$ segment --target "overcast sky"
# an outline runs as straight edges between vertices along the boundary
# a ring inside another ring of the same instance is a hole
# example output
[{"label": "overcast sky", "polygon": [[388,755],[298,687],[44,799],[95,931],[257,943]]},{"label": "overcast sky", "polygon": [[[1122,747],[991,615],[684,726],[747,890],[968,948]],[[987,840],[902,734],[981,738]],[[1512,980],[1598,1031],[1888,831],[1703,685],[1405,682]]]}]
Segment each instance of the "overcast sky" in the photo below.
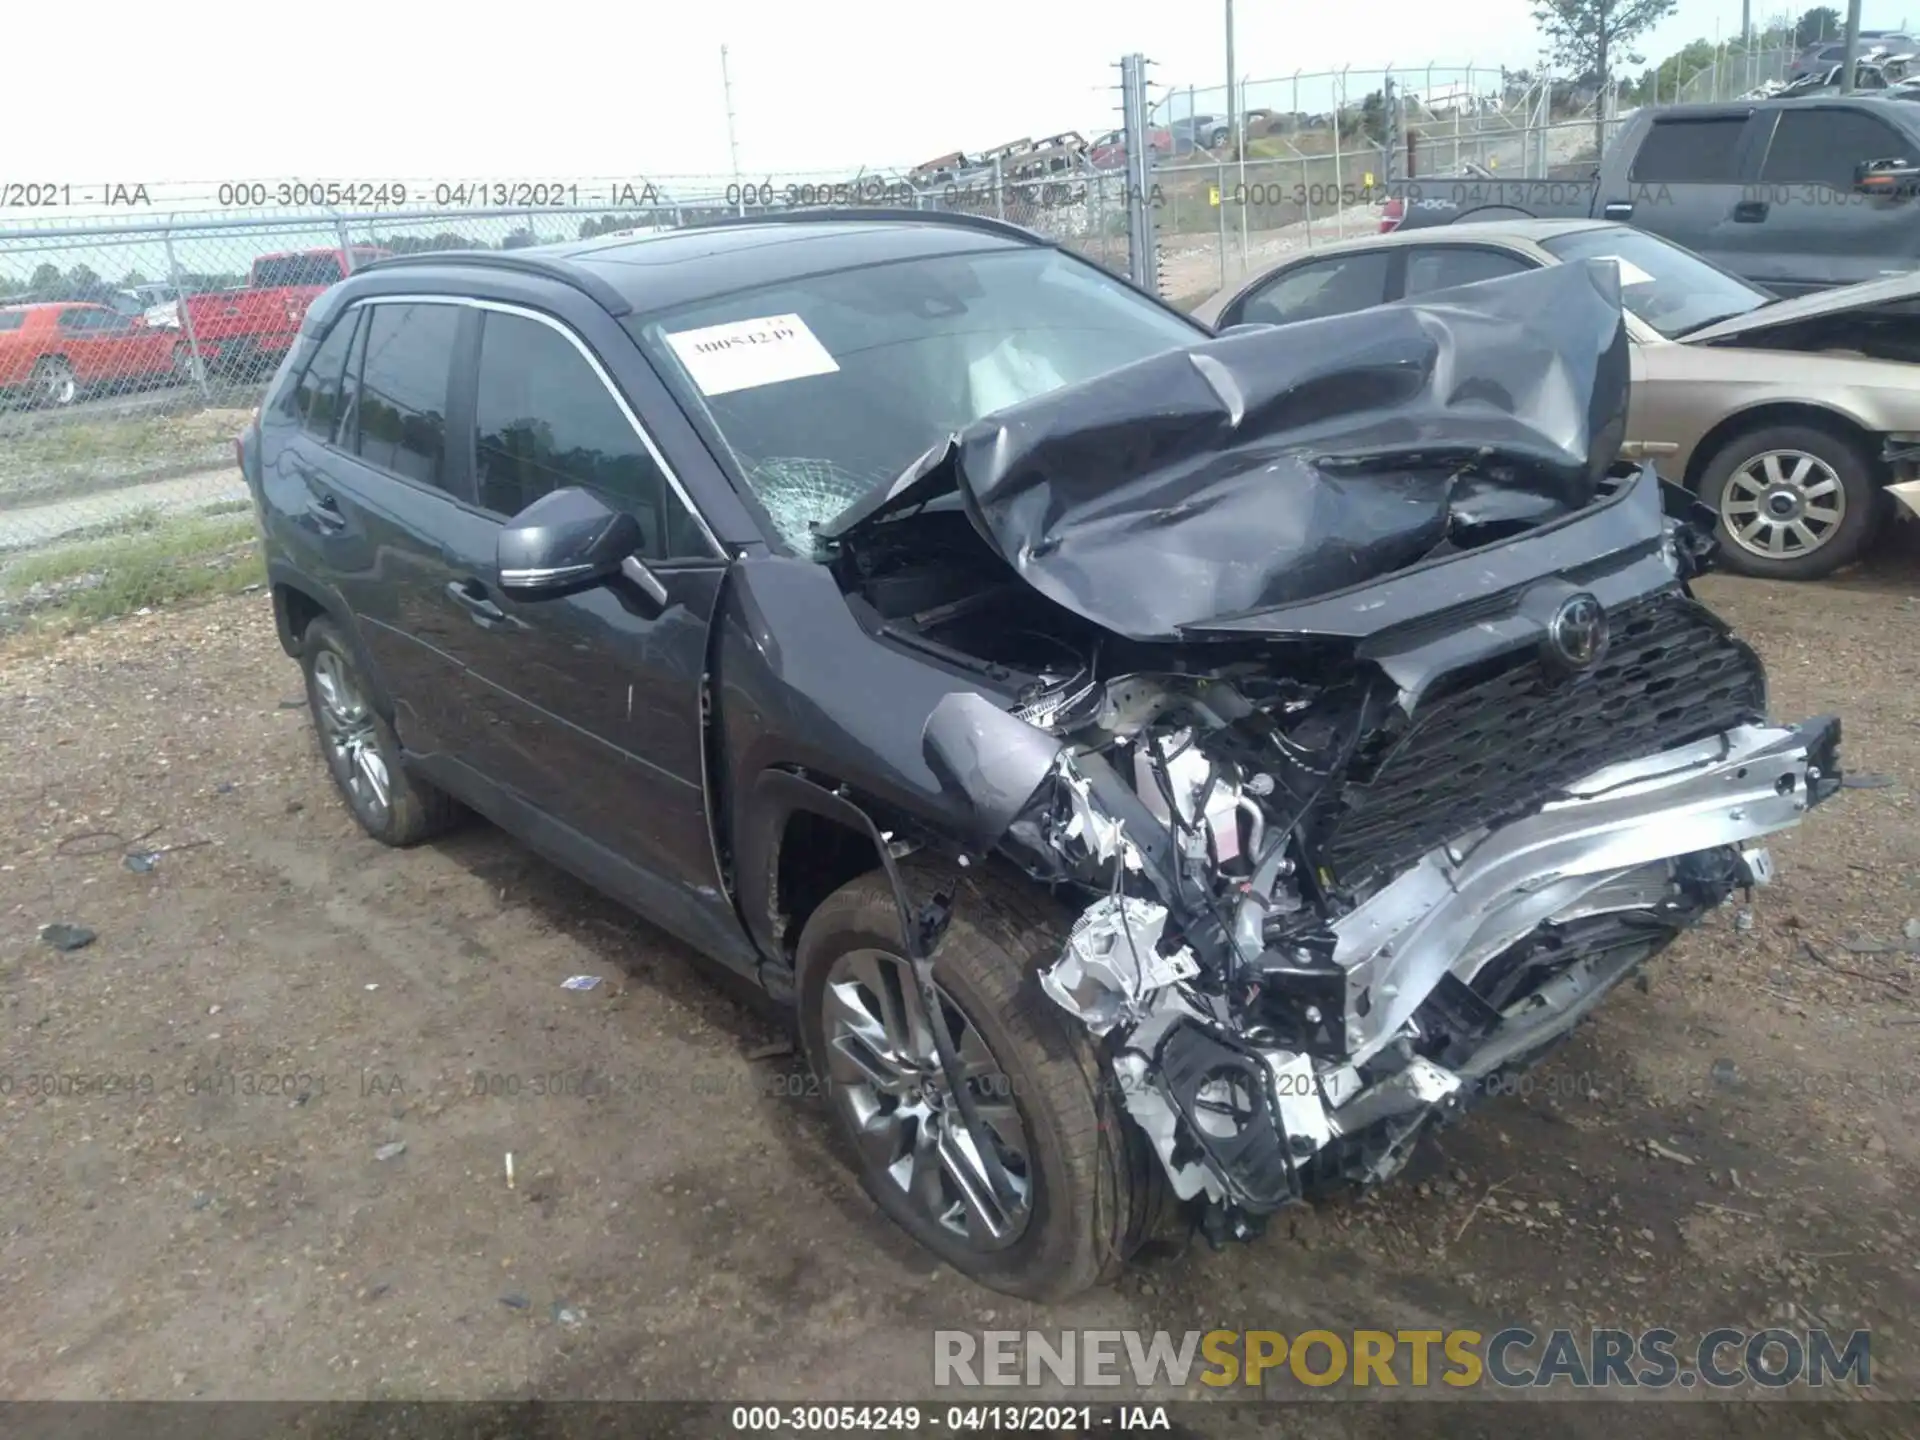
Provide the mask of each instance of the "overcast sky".
[{"label": "overcast sky", "polygon": [[[1,180],[214,182],[245,178],[405,179],[724,175],[732,171],[719,47],[728,45],[740,169],[750,175],[908,165],[944,153],[1073,127],[1090,134],[1117,123],[1114,63],[1125,50],[1146,53],[1159,85],[1218,85],[1224,73],[1222,6],[1213,0],[979,0],[920,6],[865,0],[726,0],[619,6],[568,0],[456,7],[405,0],[337,6],[234,0],[180,0],[161,20],[130,25],[132,10],[92,38],[78,28],[107,21],[94,6],[16,5],[7,25],[9,66]],[[1238,70],[1255,79],[1336,68],[1533,65],[1539,48],[1529,0],[1377,0],[1357,5],[1238,0]],[[1656,59],[1691,39],[1738,31],[1740,5],[1722,0],[1687,0],[1641,47]],[[1867,25],[1899,25],[1899,0],[1867,0]],[[86,65],[31,63],[26,58],[84,54]]]}]

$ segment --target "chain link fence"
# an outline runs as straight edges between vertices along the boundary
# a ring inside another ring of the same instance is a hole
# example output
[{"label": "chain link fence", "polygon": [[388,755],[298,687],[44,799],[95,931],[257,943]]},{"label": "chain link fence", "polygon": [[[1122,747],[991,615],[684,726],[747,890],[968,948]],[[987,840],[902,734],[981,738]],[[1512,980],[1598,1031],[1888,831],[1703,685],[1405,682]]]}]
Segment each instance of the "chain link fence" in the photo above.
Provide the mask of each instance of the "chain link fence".
[{"label": "chain link fence", "polygon": [[1618,108],[1595,89],[1496,68],[1431,66],[1416,70],[1346,70],[1245,81],[1237,89],[1230,119],[1226,86],[1165,89],[1152,107],[1149,140],[1154,156],[1152,191],[1160,242],[1158,273],[1162,293],[1179,303],[1195,303],[1302,248],[1377,231],[1389,182],[1416,176],[1564,176],[1590,171],[1602,139],[1617,123]]},{"label": "chain link fence", "polygon": [[[512,248],[673,229],[704,221],[802,208],[866,206],[993,215],[1044,233],[1120,274],[1129,266],[1124,173],[1097,167],[1085,149],[1028,146],[977,164],[911,177],[773,178],[684,187],[700,198],[672,199],[665,187],[605,186],[443,185],[411,188],[440,200],[510,202],[377,212],[296,210],[182,214],[157,224],[0,225],[0,635],[46,613],[88,618],[257,582],[252,510],[232,449],[315,297],[352,270],[384,256],[414,252]],[[271,200],[276,186],[230,186],[248,200]]]},{"label": "chain link fence", "polygon": [[387,253],[504,248],[669,229],[727,216],[858,205],[992,215],[1040,232],[1188,306],[1303,247],[1376,231],[1387,180],[1432,175],[1580,175],[1592,167],[1602,138],[1635,103],[1729,98],[1787,70],[1786,50],[1729,57],[1723,50],[1686,75],[1653,73],[1611,95],[1548,76],[1473,66],[1299,74],[1238,85],[1230,127],[1226,88],[1156,86],[1138,56],[1131,123],[1091,141],[1075,133],[944,158],[911,171],[728,179],[233,184],[161,187],[177,215],[57,225],[0,224],[0,633],[40,611],[115,612],[183,593],[252,583],[252,515],[231,449],[314,297],[348,271]]}]

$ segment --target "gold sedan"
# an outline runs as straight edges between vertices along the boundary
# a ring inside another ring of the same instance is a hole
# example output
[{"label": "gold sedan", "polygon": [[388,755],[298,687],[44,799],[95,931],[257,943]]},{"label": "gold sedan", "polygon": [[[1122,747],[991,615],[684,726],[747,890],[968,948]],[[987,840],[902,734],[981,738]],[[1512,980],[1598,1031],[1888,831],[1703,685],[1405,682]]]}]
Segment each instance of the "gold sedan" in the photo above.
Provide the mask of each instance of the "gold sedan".
[{"label": "gold sedan", "polygon": [[1782,301],[1650,232],[1608,222],[1515,220],[1394,233],[1313,248],[1201,304],[1195,316],[1220,329],[1243,324],[1286,324],[1434,294],[1557,263],[1608,258],[1618,265],[1634,354],[1625,457],[1653,459],[1662,473],[1689,486],[1716,510],[1724,566],[1744,573],[1786,579],[1818,579],[1854,559],[1905,508],[1920,517],[1920,272]]}]

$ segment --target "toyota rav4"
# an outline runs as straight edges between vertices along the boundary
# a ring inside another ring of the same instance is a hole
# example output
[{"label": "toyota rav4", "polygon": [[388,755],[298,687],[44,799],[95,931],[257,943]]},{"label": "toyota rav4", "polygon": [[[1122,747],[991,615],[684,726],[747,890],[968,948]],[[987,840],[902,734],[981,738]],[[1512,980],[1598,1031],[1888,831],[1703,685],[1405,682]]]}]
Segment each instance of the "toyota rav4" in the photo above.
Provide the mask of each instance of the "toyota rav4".
[{"label": "toyota rav4", "polygon": [[1616,985],[1732,892],[1769,878],[1761,841],[1838,788],[1838,720],[1769,723],[1761,662],[1688,588],[1711,548],[1693,502],[1645,468],[1616,465],[1630,368],[1614,269],[1565,265],[1355,316],[1217,337],[1109,274],[1016,228],[982,218],[839,212],[511,252],[402,256],[366,265],[314,303],[239,453],[260,516],[281,643],[302,665],[319,746],[348,807],[374,839],[405,846],[475,810],[788,1004],[863,1181],[887,1214],[956,1268],[1010,1293],[1055,1298],[1101,1280],[1178,1204],[1212,1240],[1240,1238],[1302,1196],[1391,1177],[1419,1138],[1544,1053]]}]

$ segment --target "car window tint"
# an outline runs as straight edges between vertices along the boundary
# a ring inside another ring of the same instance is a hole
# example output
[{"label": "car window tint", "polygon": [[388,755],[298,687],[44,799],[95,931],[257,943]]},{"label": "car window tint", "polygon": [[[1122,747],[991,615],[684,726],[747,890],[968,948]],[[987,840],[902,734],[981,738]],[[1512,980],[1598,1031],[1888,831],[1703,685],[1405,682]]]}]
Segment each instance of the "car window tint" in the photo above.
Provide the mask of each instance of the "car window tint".
[{"label": "car window tint", "polygon": [[445,419],[449,366],[461,310],[455,305],[394,303],[371,306],[359,390],[359,454],[369,462],[412,480],[435,485],[444,485]]},{"label": "car window tint", "polygon": [[1912,145],[1879,118],[1853,110],[1791,110],[1781,110],[1761,173],[1762,182],[1822,184],[1850,192],[1857,166],[1865,161],[1909,156],[1920,159],[1920,146]]},{"label": "car window tint", "polygon": [[330,285],[344,277],[341,257],[331,252],[262,258],[253,262],[252,285],[256,288],[323,286]]},{"label": "car window tint", "polygon": [[647,559],[711,555],[711,551],[658,464],[599,375],[568,337],[543,322],[493,311],[485,316],[481,337],[475,416],[475,455],[479,502],[502,515],[514,515],[550,490],[572,486],[586,487],[639,520],[644,538],[640,554]]},{"label": "car window tint", "polygon": [[1532,268],[1527,262],[1509,253],[1474,247],[1446,246],[1423,246],[1410,251],[1406,266],[1405,295],[1410,297],[1517,274]]},{"label": "car window tint", "polygon": [[77,308],[69,308],[61,312],[58,321],[58,329],[71,333],[84,333],[97,329],[100,312],[89,309]]},{"label": "car window tint", "polygon": [[0,312],[0,331],[11,331],[23,328],[26,316],[25,312],[21,311]]},{"label": "car window tint", "polygon": [[1237,322],[1278,324],[1348,313],[1384,303],[1389,257],[1384,250],[1341,256],[1303,265],[1277,277],[1243,303]]},{"label": "car window tint", "polygon": [[305,430],[322,441],[332,441],[341,414],[342,382],[346,357],[362,312],[355,310],[336,321],[302,374],[293,398],[293,407]]},{"label": "car window tint", "polygon": [[1635,182],[1664,183],[1734,183],[1737,178],[1734,155],[1746,118],[1737,115],[1710,118],[1655,121],[1633,159],[1630,177]]}]

